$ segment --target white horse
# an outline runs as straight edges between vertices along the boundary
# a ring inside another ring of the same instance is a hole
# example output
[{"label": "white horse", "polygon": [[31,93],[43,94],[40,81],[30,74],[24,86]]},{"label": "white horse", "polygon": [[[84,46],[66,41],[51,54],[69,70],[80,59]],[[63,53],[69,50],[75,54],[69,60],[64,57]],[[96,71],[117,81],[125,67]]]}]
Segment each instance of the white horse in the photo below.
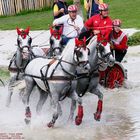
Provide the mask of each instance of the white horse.
[{"label": "white horse", "polygon": [[49,40],[50,46],[50,50],[49,48],[48,55],[46,56],[51,57],[56,57],[60,55],[61,55],[62,51],[64,48],[62,41],[62,36],[63,26],[61,25],[62,26],[58,26],[50,27],[50,33],[51,35]]},{"label": "white horse", "polygon": [[[8,87],[8,95],[6,103],[6,106],[9,106],[11,102],[11,98],[13,93],[13,89],[15,86],[17,81],[25,79],[24,78],[24,70],[26,66],[33,58],[38,57],[45,57],[45,54],[41,48],[37,47],[31,47],[32,39],[28,34],[29,34],[29,28],[26,29],[21,31],[18,27],[17,29],[18,36],[17,39],[17,49],[11,60],[8,68],[12,76],[11,76]],[[20,92],[20,94],[23,94],[24,92],[24,88],[22,88]],[[44,99],[43,95],[39,98]]]},{"label": "white horse", "polygon": [[67,45],[64,49],[59,59],[49,59],[37,58],[31,61],[27,66],[25,70],[26,94],[24,94],[23,100],[26,104],[26,110],[25,117],[26,115],[25,122],[29,124],[31,117],[31,113],[29,105],[29,98],[33,88],[36,84],[39,87],[41,92],[45,93],[45,92],[49,93],[53,103],[53,111],[54,109],[52,120],[48,123],[48,127],[53,127],[55,123],[55,122],[60,114],[59,112],[60,110],[59,99],[60,101],[61,97],[66,96],[70,97],[72,99],[71,110],[69,118],[72,119],[74,114],[74,111],[76,107],[76,100],[80,105],[81,101],[77,99],[79,98],[78,97],[75,91],[76,81],[74,80],[75,76],[76,68],[78,66],[85,68],[83,69],[88,69],[90,68],[88,62],[88,50],[89,49],[80,47],[80,48],[75,47],[75,40],[73,39],[69,41]]},{"label": "white horse", "polygon": [[[84,74],[76,74],[79,75],[79,80],[78,78],[76,90],[79,96],[81,97],[87,92],[89,92],[98,96],[98,102],[96,114],[95,112],[94,115],[95,120],[99,121],[101,117],[102,110],[103,104],[103,95],[101,91],[100,91],[98,87],[99,81],[99,71],[98,71],[100,67],[107,67],[107,65],[112,66],[114,65],[115,61],[114,57],[113,57],[110,49],[110,45],[108,42],[107,45],[105,47],[100,43],[97,42],[97,38],[98,37],[94,36],[89,43],[87,47],[90,51],[89,58],[88,58],[90,66],[90,68],[91,68],[89,73],[82,75]],[[75,121],[77,125],[80,125],[82,121],[83,115],[83,109],[82,105],[79,105],[78,110],[78,114]],[[81,75],[81,79],[80,77]]]}]

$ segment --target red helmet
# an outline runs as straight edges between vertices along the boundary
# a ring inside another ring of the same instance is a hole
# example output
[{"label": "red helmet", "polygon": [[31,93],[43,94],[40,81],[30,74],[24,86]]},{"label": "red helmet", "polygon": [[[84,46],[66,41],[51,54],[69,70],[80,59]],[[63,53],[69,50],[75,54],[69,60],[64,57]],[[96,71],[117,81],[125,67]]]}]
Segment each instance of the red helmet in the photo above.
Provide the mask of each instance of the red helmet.
[{"label": "red helmet", "polygon": [[120,19],[116,19],[114,20],[113,21],[113,26],[119,26],[120,28],[122,21]]},{"label": "red helmet", "polygon": [[76,10],[78,10],[76,5],[70,5],[68,8],[68,12],[78,11]]},{"label": "red helmet", "polygon": [[99,4],[99,10],[101,11],[108,10],[108,5],[105,3],[101,3],[103,4]]}]

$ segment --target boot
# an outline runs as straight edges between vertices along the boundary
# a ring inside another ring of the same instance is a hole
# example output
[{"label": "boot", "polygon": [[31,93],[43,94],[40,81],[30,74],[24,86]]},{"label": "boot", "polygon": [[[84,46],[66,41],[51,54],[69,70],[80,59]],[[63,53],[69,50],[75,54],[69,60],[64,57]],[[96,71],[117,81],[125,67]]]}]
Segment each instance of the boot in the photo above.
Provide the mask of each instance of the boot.
[{"label": "boot", "polygon": [[102,100],[99,100],[98,103],[97,110],[95,114],[94,112],[94,118],[96,121],[100,121],[102,110],[102,104],[103,104]]},{"label": "boot", "polygon": [[75,123],[76,125],[80,125],[82,123],[83,113],[83,107],[84,106],[80,105],[78,107],[78,114],[75,119]]}]

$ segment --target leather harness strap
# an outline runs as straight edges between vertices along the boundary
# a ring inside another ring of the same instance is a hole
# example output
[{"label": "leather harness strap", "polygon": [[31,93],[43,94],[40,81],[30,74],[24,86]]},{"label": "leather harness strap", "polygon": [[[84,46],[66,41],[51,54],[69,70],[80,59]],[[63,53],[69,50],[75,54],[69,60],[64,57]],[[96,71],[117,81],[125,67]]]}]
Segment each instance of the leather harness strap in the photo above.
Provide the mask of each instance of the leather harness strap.
[{"label": "leather harness strap", "polygon": [[50,66],[57,60],[55,59],[54,58],[51,62],[50,60],[50,63],[47,65]]}]

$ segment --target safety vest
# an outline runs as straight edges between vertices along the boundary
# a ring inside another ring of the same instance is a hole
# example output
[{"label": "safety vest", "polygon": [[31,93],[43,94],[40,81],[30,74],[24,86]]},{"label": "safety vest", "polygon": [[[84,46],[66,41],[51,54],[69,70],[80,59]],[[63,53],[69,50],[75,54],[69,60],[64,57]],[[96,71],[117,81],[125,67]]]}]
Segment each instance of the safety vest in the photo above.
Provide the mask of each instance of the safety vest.
[{"label": "safety vest", "polygon": [[112,34],[111,40],[114,42],[114,43],[118,45],[119,44],[120,44],[125,35],[126,37],[126,35],[123,31],[122,33],[119,37],[115,39]]}]

